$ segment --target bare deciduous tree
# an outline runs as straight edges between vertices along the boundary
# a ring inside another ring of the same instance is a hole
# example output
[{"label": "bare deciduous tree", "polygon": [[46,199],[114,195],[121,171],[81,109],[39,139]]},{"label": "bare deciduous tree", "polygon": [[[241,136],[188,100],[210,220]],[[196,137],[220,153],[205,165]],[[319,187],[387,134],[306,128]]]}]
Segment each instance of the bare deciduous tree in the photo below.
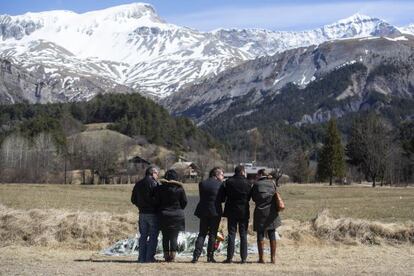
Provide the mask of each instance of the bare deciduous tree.
[{"label": "bare deciduous tree", "polygon": [[4,140],[1,146],[1,159],[3,160],[2,165],[4,172],[2,175],[2,180],[9,182],[59,182],[62,180],[57,178],[60,172],[60,165],[62,161],[62,157],[56,146],[54,141],[51,135],[47,133],[41,133],[31,140],[28,139],[16,134],[11,135]]},{"label": "bare deciduous tree", "polygon": [[383,180],[391,143],[390,130],[388,126],[374,113],[372,113],[367,116],[354,122],[346,150],[346,153],[349,158],[348,162],[360,168],[367,178],[373,181],[372,187],[376,187],[376,180]]}]

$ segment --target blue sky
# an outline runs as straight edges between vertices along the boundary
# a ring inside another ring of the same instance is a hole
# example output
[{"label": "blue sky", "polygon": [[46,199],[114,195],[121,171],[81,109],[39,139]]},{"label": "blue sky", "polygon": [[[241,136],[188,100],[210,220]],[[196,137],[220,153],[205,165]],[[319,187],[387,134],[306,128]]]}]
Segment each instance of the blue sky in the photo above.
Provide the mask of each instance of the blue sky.
[{"label": "blue sky", "polygon": [[301,0],[219,0],[157,0],[139,1],[117,0],[0,0],[0,14],[8,14],[13,15],[22,14],[29,11],[35,12],[39,11],[64,9],[81,13],[93,10],[106,8],[117,5],[135,2],[143,2],[152,4],[159,15],[168,22],[182,26],[186,26],[200,30],[207,31],[218,28],[264,28],[274,30],[304,30],[319,27],[349,16],[358,12],[383,19],[392,24],[399,26],[414,23],[414,0],[383,0],[377,1],[367,0],[363,1],[351,0],[317,0],[313,1]]}]

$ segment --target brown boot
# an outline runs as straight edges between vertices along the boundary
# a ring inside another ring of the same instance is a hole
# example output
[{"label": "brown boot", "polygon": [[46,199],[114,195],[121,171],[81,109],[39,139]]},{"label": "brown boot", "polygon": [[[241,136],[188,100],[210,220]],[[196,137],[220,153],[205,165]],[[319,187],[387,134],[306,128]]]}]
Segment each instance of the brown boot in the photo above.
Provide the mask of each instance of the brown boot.
[{"label": "brown boot", "polygon": [[271,263],[275,264],[276,262],[276,240],[271,240],[270,243],[270,247],[271,259]]},{"label": "brown boot", "polygon": [[175,262],[176,252],[175,251],[171,251],[170,253],[169,262]]},{"label": "brown boot", "polygon": [[264,241],[258,241],[257,243],[259,258],[258,263],[264,263],[264,257],[263,259],[264,253]]}]

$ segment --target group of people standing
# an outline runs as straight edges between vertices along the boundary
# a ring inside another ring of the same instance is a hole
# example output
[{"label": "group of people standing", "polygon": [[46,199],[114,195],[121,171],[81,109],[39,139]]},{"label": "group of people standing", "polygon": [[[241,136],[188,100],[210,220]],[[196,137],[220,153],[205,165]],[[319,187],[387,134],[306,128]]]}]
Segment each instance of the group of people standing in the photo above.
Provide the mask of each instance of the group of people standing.
[{"label": "group of people standing", "polygon": [[159,231],[161,230],[163,238],[162,243],[163,245],[164,259],[169,262],[174,261],[177,250],[177,241],[179,232],[185,230],[185,222],[184,209],[187,204],[187,198],[181,182],[178,182],[178,176],[175,170],[168,170],[162,180],[158,178],[159,170],[155,167],[149,167],[145,173],[145,177],[136,183],[132,191],[131,202],[138,207],[139,211],[138,229],[140,234],[138,243],[139,249],[139,253],[138,262],[143,263],[155,262],[155,255],[158,242]]},{"label": "group of people standing", "polygon": [[[258,263],[264,263],[264,238],[266,234],[270,241],[270,250],[271,264],[276,262],[276,228],[281,225],[278,209],[277,196],[277,187],[264,170],[258,170],[256,181],[253,185],[246,177],[246,172],[244,166],[240,165],[235,168],[234,175],[225,181],[223,169],[216,167],[210,171],[209,178],[199,183],[199,201],[194,214],[200,219],[199,232],[194,248],[192,263],[198,262],[206,238],[208,235],[207,252],[207,262],[217,262],[214,258],[215,244],[220,223],[222,217],[227,217],[228,235],[227,257],[223,263],[232,263],[235,249],[235,241],[237,229],[239,230],[241,263],[246,263],[248,245],[247,236],[250,214],[250,208],[249,203],[251,199],[255,202],[253,222],[253,229],[257,234],[257,244],[259,256]],[[155,257],[159,230],[162,231],[164,259],[168,262],[174,261],[177,250],[177,243],[178,233],[185,230],[184,209],[188,203],[182,183],[178,182],[177,173],[173,170],[168,170],[162,180],[158,178],[158,169],[150,166],[146,171],[145,177],[136,183],[133,190],[131,200],[139,209],[139,262],[155,262]],[[225,203],[224,212],[222,206],[223,201]]]}]

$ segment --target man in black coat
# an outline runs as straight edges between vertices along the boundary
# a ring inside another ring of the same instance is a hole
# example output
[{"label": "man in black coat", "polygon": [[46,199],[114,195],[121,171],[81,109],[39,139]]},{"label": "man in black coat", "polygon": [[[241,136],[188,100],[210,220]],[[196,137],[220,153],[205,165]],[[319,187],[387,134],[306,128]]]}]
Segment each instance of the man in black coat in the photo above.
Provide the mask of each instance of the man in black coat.
[{"label": "man in black coat", "polygon": [[216,262],[214,259],[214,245],[217,235],[217,233],[222,214],[222,203],[224,200],[224,194],[222,182],[224,178],[223,169],[216,167],[209,172],[209,178],[199,183],[199,194],[200,200],[196,208],[195,215],[200,218],[199,234],[196,240],[192,263],[196,263],[201,254],[205,239],[207,235],[209,236],[207,250],[207,262]]},{"label": "man in black coat", "polygon": [[246,174],[244,166],[240,165],[235,167],[235,174],[224,183],[224,188],[226,199],[224,213],[224,217],[227,217],[228,223],[228,236],[227,259],[223,262],[227,263],[231,263],[234,254],[237,226],[239,227],[240,243],[240,249],[241,263],[245,263],[247,256],[247,232],[250,214],[249,203],[251,196],[251,184],[246,178]]},{"label": "man in black coat", "polygon": [[139,243],[139,255],[138,262],[142,263],[155,262],[155,258],[154,258],[158,241],[159,227],[159,223],[154,195],[154,189],[160,184],[157,182],[158,176],[158,168],[150,166],[146,171],[145,177],[136,183],[132,191],[131,202],[139,208],[139,217],[138,226],[140,234]]}]

